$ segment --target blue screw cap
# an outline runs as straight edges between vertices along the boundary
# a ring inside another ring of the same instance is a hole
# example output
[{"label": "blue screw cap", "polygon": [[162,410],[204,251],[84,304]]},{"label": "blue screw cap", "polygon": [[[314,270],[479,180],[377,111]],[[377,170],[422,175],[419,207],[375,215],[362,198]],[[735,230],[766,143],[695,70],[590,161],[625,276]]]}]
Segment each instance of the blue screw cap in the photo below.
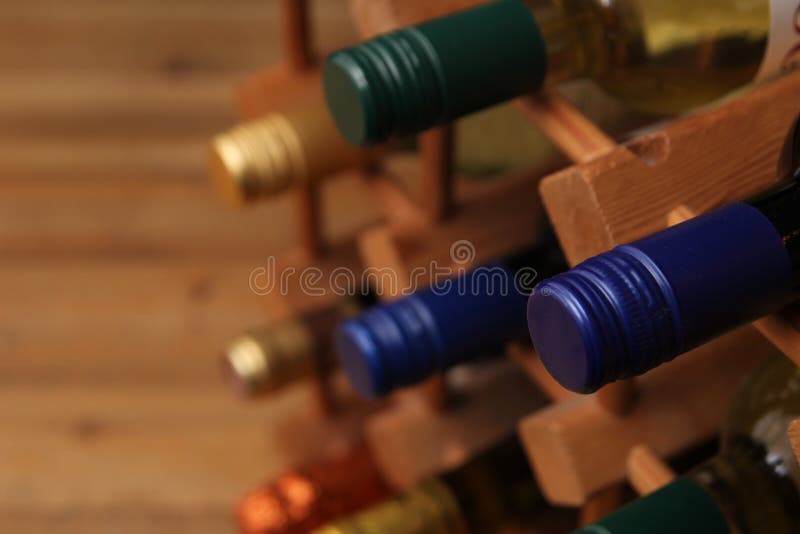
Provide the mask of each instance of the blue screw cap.
[{"label": "blue screw cap", "polygon": [[541,283],[536,289],[528,304],[529,328],[534,344],[548,372],[567,389],[583,393],[591,393],[606,383],[641,373],[673,357],[681,345],[680,314],[675,296],[665,276],[652,261],[635,248],[623,246],[587,261],[572,270]]},{"label": "blue screw cap", "polygon": [[542,282],[536,289],[528,304],[528,325],[534,345],[545,366],[557,381],[570,390],[587,394],[612,381],[639,375],[727,331],[781,308],[791,299],[793,286],[792,262],[781,235],[771,220],[755,207],[740,201],[585,261],[567,272]]},{"label": "blue screw cap", "polygon": [[446,288],[433,287],[392,302],[378,305],[341,324],[337,333],[336,344],[341,365],[355,389],[363,396],[371,398],[382,396],[397,388],[414,384],[463,362],[500,354],[506,342],[525,331],[525,295],[514,285],[514,271],[505,266],[496,265],[482,267],[451,280]]}]

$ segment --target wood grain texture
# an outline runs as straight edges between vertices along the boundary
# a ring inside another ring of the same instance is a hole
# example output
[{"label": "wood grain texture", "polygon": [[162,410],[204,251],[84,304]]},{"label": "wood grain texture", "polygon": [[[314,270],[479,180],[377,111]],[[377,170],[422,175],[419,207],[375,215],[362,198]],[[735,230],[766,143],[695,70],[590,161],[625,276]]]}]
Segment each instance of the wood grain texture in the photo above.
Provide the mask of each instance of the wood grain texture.
[{"label": "wood grain texture", "polygon": [[629,451],[636,445],[645,444],[661,457],[668,458],[716,435],[727,411],[729,402],[739,382],[760,358],[777,352],[751,327],[745,327],[658,368],[640,378],[640,395],[631,412],[622,418],[603,409],[590,395],[556,404],[524,419],[520,424],[520,433],[545,496],[555,504],[576,506],[583,504],[597,491],[624,480]]},{"label": "wood grain texture", "polygon": [[[0,251],[6,259],[14,256],[51,255],[68,258],[78,255],[112,255],[120,257],[192,257],[213,259],[228,258],[262,264],[268,255],[286,248],[293,242],[291,233],[294,229],[292,197],[283,197],[237,211],[228,209],[215,197],[208,182],[181,178],[139,179],[118,172],[113,179],[77,179],[5,180],[0,187],[0,233]],[[338,242],[352,236],[357,230],[373,223],[381,216],[370,202],[369,188],[355,175],[343,175],[320,188],[324,234],[326,241]]]},{"label": "wood grain texture", "polygon": [[797,94],[800,89],[800,75],[794,74],[729,103],[671,124],[619,147],[600,158],[572,167],[546,178],[541,185],[542,198],[570,262],[574,264],[619,244],[625,243],[663,229],[670,211],[682,203],[700,214],[725,202],[745,198],[775,183],[778,154],[786,133],[797,114]]},{"label": "wood grain texture", "polygon": [[[265,406],[234,400],[217,376],[216,351],[243,328],[264,322],[263,303],[248,287],[248,272],[291,242],[288,198],[245,212],[228,212],[213,197],[206,183],[206,144],[211,134],[234,124],[233,88],[240,78],[279,59],[277,0],[181,1],[34,0],[4,5],[0,18],[0,58],[4,72],[0,92],[0,268],[0,422],[0,531],[22,533],[234,533],[231,506],[245,490],[291,465],[319,455],[337,435],[346,437],[356,425],[356,418],[323,419],[309,383],[290,388]],[[315,45],[323,50],[344,45],[354,37],[342,0],[315,1],[312,17],[320,23]],[[342,218],[337,207],[359,215],[359,197],[346,178],[338,186],[346,199],[322,195],[326,213],[347,225],[369,223],[369,219]],[[336,239],[355,230],[333,224],[328,237]]]},{"label": "wood grain texture", "polygon": [[[0,19],[0,58],[5,74],[0,93],[0,110],[4,118],[0,126],[0,161],[4,161],[1,178],[58,174],[63,177],[114,176],[120,169],[145,179],[151,175],[182,175],[201,179],[205,174],[205,143],[210,135],[235,123],[231,90],[241,77],[277,62],[281,57],[279,0],[238,0],[222,3],[205,0],[188,0],[184,2],[75,0],[68,5],[52,0],[34,0],[4,7]],[[355,39],[345,0],[312,1],[311,18],[317,28],[312,45],[322,52],[349,44]]]}]

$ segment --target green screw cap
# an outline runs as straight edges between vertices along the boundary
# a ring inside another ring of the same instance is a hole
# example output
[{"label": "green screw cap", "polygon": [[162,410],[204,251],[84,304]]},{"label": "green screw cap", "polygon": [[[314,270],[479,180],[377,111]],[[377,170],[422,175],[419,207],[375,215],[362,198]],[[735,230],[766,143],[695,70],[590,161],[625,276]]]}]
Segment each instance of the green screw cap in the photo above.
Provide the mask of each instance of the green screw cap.
[{"label": "green screw cap", "polygon": [[674,482],[647,496],[639,499],[597,522],[572,533],[574,534],[696,534],[730,534],[728,524],[713,498],[701,487],[689,479],[679,478]]},{"label": "green screw cap", "polygon": [[546,70],[546,49],[540,30],[529,7],[519,0],[499,0],[441,18],[386,34],[331,55],[325,65],[323,75],[326,98],[335,122],[345,139],[356,145],[370,145],[418,132],[537,89],[541,86]]}]

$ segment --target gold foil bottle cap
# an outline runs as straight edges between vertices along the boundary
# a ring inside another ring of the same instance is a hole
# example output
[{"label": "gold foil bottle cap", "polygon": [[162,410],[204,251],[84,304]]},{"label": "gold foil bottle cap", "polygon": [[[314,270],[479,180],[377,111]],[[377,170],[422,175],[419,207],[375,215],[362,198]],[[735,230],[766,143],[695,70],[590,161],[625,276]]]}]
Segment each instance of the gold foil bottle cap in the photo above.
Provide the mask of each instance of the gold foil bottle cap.
[{"label": "gold foil bottle cap", "polygon": [[339,134],[323,102],[318,101],[303,109],[271,113],[257,120],[242,124],[213,138],[210,145],[210,170],[213,184],[219,196],[228,204],[235,207],[263,198],[270,197],[285,191],[294,185],[316,180],[364,162],[367,155],[366,151],[348,144]]},{"label": "gold foil bottle cap", "polygon": [[338,521],[316,530],[313,534],[467,534],[468,528],[455,498],[449,489],[438,479],[430,479],[421,483],[408,492],[364,511],[344,520]]},{"label": "gold foil bottle cap", "polygon": [[281,113],[273,113],[259,120],[243,124],[215,137],[211,144],[211,159],[210,163],[213,183],[220,197],[230,205],[239,206],[262,196],[269,196],[285,190],[295,181],[303,181],[306,177],[306,161],[300,139],[292,123]]},{"label": "gold foil bottle cap", "polygon": [[291,320],[268,327],[253,330],[233,340],[223,352],[222,363],[226,377],[236,390],[245,396],[253,396],[271,392],[313,371],[315,363],[315,353],[317,349],[313,334],[308,325],[298,320]]}]

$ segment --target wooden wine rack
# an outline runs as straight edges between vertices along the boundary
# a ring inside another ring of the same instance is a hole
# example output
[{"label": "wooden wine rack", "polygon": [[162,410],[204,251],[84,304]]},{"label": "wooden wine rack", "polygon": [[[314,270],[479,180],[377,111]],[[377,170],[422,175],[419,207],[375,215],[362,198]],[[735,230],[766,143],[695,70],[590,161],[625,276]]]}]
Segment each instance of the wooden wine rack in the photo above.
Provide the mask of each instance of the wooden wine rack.
[{"label": "wooden wine rack", "polygon": [[[573,165],[541,179],[565,161],[557,158],[539,168],[484,184],[463,184],[453,177],[453,126],[442,126],[419,136],[420,159],[405,167],[419,178],[419,196],[412,199],[386,169],[368,169],[362,174],[385,221],[360,231],[353,246],[324,249],[320,237],[319,193],[313,184],[297,190],[300,251],[286,257],[290,263],[298,258],[326,267],[340,265],[394,269],[404,281],[415,266],[446,259],[454,240],[469,239],[479,253],[474,262],[507,255],[535,241],[542,234],[542,204],[572,265],[617,245],[631,241],[726,203],[750,196],[775,184],[777,159],[782,140],[800,110],[800,74],[792,74],[730,102],[667,124],[620,145],[555,91],[521,98],[515,103],[521,114],[552,141]],[[729,334],[637,379],[610,384],[592,396],[575,396],[555,383],[529,348],[509,346],[509,358],[553,403],[521,419],[518,429],[546,497],[554,504],[583,507],[584,522],[620,506],[624,493],[618,490],[626,480],[640,493],[648,493],[669,482],[675,475],[663,460],[715,437],[736,385],[760,356],[775,349],[800,364],[800,304]],[[502,406],[512,414],[526,407],[526,402],[501,397],[503,388],[490,380],[473,396],[481,402],[454,410],[448,403],[444,378],[400,394],[393,407],[372,417],[366,426],[373,450],[396,485],[405,487],[415,477],[453,464],[486,443],[486,406]],[[242,113],[248,118],[319,90],[319,74],[309,44],[307,1],[282,0],[288,61],[281,67],[250,77],[239,90]],[[363,38],[476,4],[481,0],[351,0],[353,17]],[[292,295],[282,303],[270,303],[287,315],[305,307],[300,296]],[[800,420],[793,424],[789,434],[800,459]],[[391,436],[421,433],[410,445],[401,446]],[[491,435],[499,435],[506,422],[493,428]],[[322,390],[328,378],[320,377]]]}]

